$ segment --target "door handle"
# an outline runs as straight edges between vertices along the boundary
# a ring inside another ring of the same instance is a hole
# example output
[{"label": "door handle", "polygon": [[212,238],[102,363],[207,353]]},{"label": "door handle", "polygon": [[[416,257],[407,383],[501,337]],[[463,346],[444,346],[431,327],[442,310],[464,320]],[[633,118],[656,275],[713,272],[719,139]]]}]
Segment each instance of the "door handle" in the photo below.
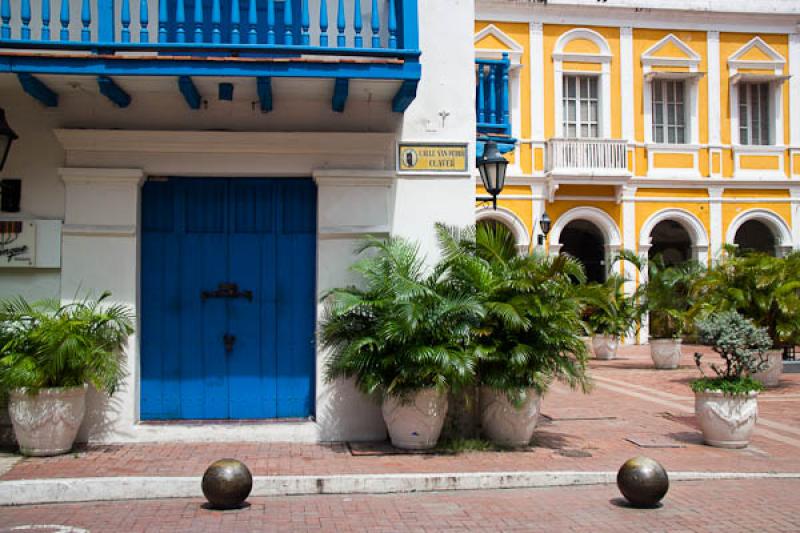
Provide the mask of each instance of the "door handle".
[{"label": "door handle", "polygon": [[201,300],[204,301],[210,298],[246,298],[247,300],[252,302],[253,294],[251,290],[240,291],[238,285],[234,283],[219,283],[217,290],[207,290],[201,291]]},{"label": "door handle", "polygon": [[223,337],[223,342],[226,353],[232,353],[234,345],[236,340],[236,336],[226,333]]}]

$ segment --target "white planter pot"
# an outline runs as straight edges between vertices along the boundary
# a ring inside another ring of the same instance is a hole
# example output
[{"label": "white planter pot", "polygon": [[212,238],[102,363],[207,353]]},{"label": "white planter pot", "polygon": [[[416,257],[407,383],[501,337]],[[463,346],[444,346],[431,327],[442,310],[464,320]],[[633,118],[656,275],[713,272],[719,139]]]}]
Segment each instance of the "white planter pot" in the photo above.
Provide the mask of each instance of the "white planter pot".
[{"label": "white planter pot", "polygon": [[758,416],[757,391],[744,395],[730,395],[717,391],[695,392],[695,415],[703,434],[704,441],[711,446],[726,448],[743,448],[747,446]]},{"label": "white planter pot", "polygon": [[16,438],[22,454],[32,456],[48,456],[66,453],[71,449],[83,419],[85,410],[85,398],[87,386],[67,388],[51,388],[41,389],[37,394],[29,394],[23,389],[11,390],[9,397],[9,412]]},{"label": "white planter pot", "polygon": [[497,391],[488,387],[482,387],[480,393],[481,422],[483,431],[492,442],[506,446],[519,447],[529,445],[537,423],[541,402],[541,396],[533,389],[527,389],[526,394],[526,400],[518,407],[510,402],[505,392]]},{"label": "white planter pot", "polygon": [[592,357],[593,355],[592,337],[588,337],[584,336],[585,337],[580,337],[583,342],[584,342],[586,349],[587,357]]},{"label": "white planter pot", "polygon": [[403,449],[430,449],[436,445],[444,423],[448,406],[447,395],[439,393],[434,389],[423,389],[412,395],[405,403],[399,397],[389,396],[383,400],[382,412],[390,437],[393,446]]},{"label": "white planter pot", "polygon": [[606,335],[597,335],[592,338],[592,346],[596,359],[607,360],[615,359],[619,343],[619,339],[617,337]]},{"label": "white planter pot", "polygon": [[766,354],[768,365],[764,371],[753,374],[752,377],[761,383],[766,387],[776,387],[779,385],[783,368],[783,350],[769,350]]},{"label": "white planter pot", "polygon": [[650,339],[650,353],[656,369],[675,369],[679,367],[681,356],[681,349],[682,339]]}]

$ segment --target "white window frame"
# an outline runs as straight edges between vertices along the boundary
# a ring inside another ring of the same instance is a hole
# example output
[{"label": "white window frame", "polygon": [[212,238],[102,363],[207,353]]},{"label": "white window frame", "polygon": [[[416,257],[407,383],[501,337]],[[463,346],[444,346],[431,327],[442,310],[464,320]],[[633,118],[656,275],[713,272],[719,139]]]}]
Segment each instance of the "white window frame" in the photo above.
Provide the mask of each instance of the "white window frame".
[{"label": "white window frame", "polygon": [[[651,104],[652,122],[651,133],[654,143],[661,144],[690,144],[691,131],[688,125],[690,121],[687,102],[687,85],[683,79],[677,79],[658,78],[651,81]],[[662,119],[660,125],[655,121],[660,107]],[[674,121],[670,122],[670,108],[675,108]],[[661,94],[661,101],[656,101],[656,93],[659,89]],[[675,134],[674,140],[669,139],[673,129]],[[682,140],[677,139],[681,133]],[[680,101],[678,101],[677,95],[680,95]],[[661,140],[657,139],[661,133]]]},{"label": "white window frame", "polygon": [[[771,100],[773,91],[769,82],[742,82],[737,84],[738,98],[738,115],[739,124],[737,140],[741,146],[774,146],[774,107]],[[753,127],[754,115],[758,115],[759,132],[755,132]],[[742,142],[742,129],[745,129],[746,142]],[[754,107],[753,100],[758,99],[758,104]],[[746,93],[743,103],[742,98],[742,92]],[[766,98],[766,105],[762,100]],[[766,136],[766,142],[762,142]]]},{"label": "white window frame", "polygon": [[[578,28],[566,32],[560,36],[556,43],[552,54],[554,73],[554,98],[553,103],[555,111],[555,138],[565,138],[563,110],[563,80],[565,75],[574,75],[578,76],[591,75],[598,77],[598,139],[611,138],[611,78],[610,73],[612,56],[609,45],[602,35],[592,30],[585,28]],[[569,42],[577,39],[583,39],[591,41],[598,46],[599,53],[567,53],[563,51]],[[601,65],[599,71],[580,71],[564,70],[564,62],[597,64]]]},{"label": "white window frame", "polygon": [[[562,87],[562,130],[564,138],[587,139],[596,139],[600,138],[600,98],[599,89],[600,81],[597,75],[590,75],[578,73],[565,72],[562,77],[562,84],[566,86],[568,78],[574,78],[575,82],[575,95],[574,99],[575,109],[575,136],[569,135],[567,130],[568,114],[564,116],[563,109],[569,105],[567,103],[569,99],[568,91],[564,92]],[[581,119],[581,113],[584,103],[587,107],[587,118],[585,121]],[[595,120],[592,120],[590,111],[592,102],[595,104],[596,116]],[[582,87],[585,79],[589,94],[584,94]],[[591,88],[588,86],[594,83],[594,98],[591,94]],[[582,128],[587,127],[587,135],[582,135]],[[593,125],[596,133],[592,136],[591,129]]]}]

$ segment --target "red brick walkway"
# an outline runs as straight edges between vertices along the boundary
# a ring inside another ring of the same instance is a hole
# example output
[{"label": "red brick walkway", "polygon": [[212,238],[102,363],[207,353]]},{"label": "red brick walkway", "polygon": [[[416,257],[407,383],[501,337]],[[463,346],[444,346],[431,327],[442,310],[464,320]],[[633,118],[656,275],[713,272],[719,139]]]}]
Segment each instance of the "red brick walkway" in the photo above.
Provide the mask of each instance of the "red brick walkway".
[{"label": "red brick walkway", "polygon": [[[242,533],[258,531],[326,532],[465,531],[505,532],[510,531],[642,532],[715,531],[728,533],[744,531],[777,532],[800,532],[800,481],[778,480],[747,480],[673,483],[661,509],[639,510],[620,505],[619,494],[614,486],[575,487],[517,490],[478,491],[377,496],[318,496],[251,499],[249,508],[237,511],[217,512],[203,509],[201,500],[134,501],[91,504],[70,504],[8,508],[0,508],[0,532],[14,531],[15,526],[56,524],[71,526],[96,533],[109,532],[193,532],[218,531]],[[58,530],[37,529],[45,533],[53,533]]]},{"label": "red brick walkway", "polygon": [[[344,444],[315,445],[256,443],[193,444],[176,443],[93,447],[83,452],[52,458],[24,459],[3,476],[3,480],[40,478],[142,475],[157,476],[200,476],[207,465],[219,457],[235,457],[244,461],[256,475],[320,475],[344,473],[464,472],[542,470],[613,471],[630,456],[642,454],[658,458],[670,471],[800,472],[800,374],[786,374],[781,387],[762,394],[759,401],[761,416],[752,445],[744,450],[723,450],[702,445],[700,434],[694,424],[692,394],[687,383],[698,375],[692,360],[693,347],[684,347],[684,367],[675,371],[657,371],[652,368],[648,347],[623,347],[619,360],[590,363],[597,385],[591,394],[585,395],[555,386],[544,399],[542,412],[554,420],[542,419],[530,451],[470,453],[456,455],[428,455],[352,456]],[[680,447],[642,448],[626,439]]]}]

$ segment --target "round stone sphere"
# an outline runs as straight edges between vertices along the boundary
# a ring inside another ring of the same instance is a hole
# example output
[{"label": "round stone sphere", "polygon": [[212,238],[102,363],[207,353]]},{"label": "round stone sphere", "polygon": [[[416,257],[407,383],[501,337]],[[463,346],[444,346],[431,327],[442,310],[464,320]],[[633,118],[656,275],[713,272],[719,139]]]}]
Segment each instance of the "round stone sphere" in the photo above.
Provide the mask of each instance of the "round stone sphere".
[{"label": "round stone sphere", "polygon": [[232,509],[239,508],[250,494],[253,482],[251,473],[245,464],[235,459],[226,458],[216,461],[207,468],[202,479],[202,490],[211,507],[217,509]]},{"label": "round stone sphere", "polygon": [[651,458],[639,456],[630,459],[624,463],[618,471],[617,480],[618,488],[631,505],[638,507],[655,507],[663,499],[669,488],[669,481],[667,473],[661,464]]}]

